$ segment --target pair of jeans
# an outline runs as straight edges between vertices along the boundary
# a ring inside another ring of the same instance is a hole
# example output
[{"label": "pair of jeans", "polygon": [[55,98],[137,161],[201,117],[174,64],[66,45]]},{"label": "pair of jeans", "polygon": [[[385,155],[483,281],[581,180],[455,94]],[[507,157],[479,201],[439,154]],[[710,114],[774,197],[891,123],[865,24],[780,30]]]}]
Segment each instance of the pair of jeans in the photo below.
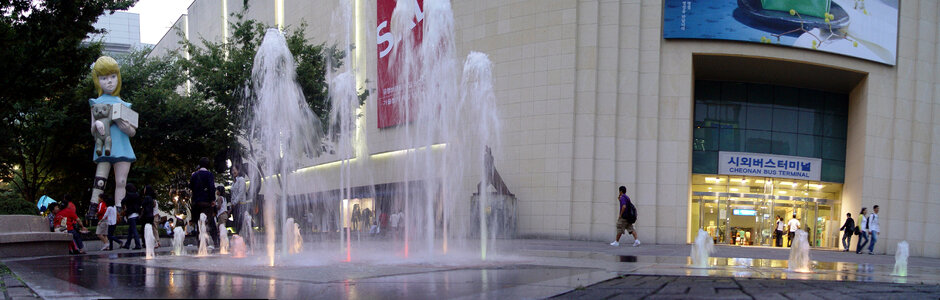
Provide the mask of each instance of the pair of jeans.
[{"label": "pair of jeans", "polygon": [[137,225],[138,217],[134,217],[132,218],[128,218],[128,233],[127,238],[123,246],[125,248],[129,248],[131,242],[133,238],[135,244],[135,248],[141,248],[141,244],[137,229]]},{"label": "pair of jeans", "polygon": [[[856,252],[857,253],[861,253],[865,246],[868,242],[869,240],[867,232],[863,231],[860,231],[859,235],[859,239],[857,243]],[[863,241],[864,238],[864,243]]]},{"label": "pair of jeans", "polygon": [[795,236],[795,231],[789,231],[788,236],[788,238],[787,247],[791,247],[792,245],[793,240]]},{"label": "pair of jeans", "polygon": [[782,239],[783,231],[779,230],[775,230],[776,247],[782,247],[783,242]]},{"label": "pair of jeans", "polygon": [[113,243],[116,242],[120,245],[121,241],[116,239],[114,236],[115,228],[116,230],[116,225],[106,225],[108,226],[107,233],[109,243],[108,250],[113,249]]},{"label": "pair of jeans", "polygon": [[847,252],[850,248],[850,245],[852,237],[854,233],[851,231],[846,230],[843,235],[842,240],[843,247],[844,247]]},{"label": "pair of jeans", "polygon": [[80,231],[78,229],[74,229],[69,231],[72,235],[73,236],[73,240],[77,249],[75,250],[82,250],[84,247],[83,242]]},{"label": "pair of jeans", "polygon": [[870,243],[868,247],[869,253],[873,253],[873,249],[877,240],[878,231],[871,231],[870,234]]}]

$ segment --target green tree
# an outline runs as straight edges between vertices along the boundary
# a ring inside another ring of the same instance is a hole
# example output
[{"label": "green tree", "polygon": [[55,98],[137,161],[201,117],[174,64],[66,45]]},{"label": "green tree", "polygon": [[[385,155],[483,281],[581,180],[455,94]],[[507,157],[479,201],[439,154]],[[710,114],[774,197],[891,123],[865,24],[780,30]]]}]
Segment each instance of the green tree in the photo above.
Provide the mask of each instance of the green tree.
[{"label": "green tree", "polygon": [[0,179],[10,183],[13,191],[26,201],[36,201],[52,180],[56,162],[61,150],[71,146],[69,137],[63,137],[63,128],[76,125],[67,122],[70,118],[64,100],[71,100],[76,87],[88,74],[88,67],[100,53],[100,44],[82,44],[89,33],[97,32],[92,25],[104,13],[128,8],[137,1],[130,0],[59,1],[0,0],[0,51],[0,83],[0,143]]}]

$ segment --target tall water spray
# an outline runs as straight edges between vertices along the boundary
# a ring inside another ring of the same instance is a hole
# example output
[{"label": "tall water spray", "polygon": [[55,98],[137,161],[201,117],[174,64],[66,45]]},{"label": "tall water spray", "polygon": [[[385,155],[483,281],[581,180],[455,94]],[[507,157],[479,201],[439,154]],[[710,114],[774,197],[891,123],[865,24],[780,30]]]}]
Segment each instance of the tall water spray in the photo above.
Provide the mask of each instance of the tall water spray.
[{"label": "tall water spray", "polygon": [[[282,33],[277,28],[267,30],[255,57],[251,75],[253,96],[248,106],[250,108],[246,126],[249,160],[254,166],[254,172],[250,172],[252,183],[262,183],[265,241],[269,266],[275,265],[275,243],[279,225],[283,228],[288,228],[277,222],[287,215],[288,196],[294,195],[297,188],[311,183],[302,181],[294,171],[311,163],[311,158],[316,156],[320,150],[319,144],[322,133],[319,120],[306,103],[301,89],[296,80],[296,63],[288,49],[286,41]],[[286,254],[289,248],[289,240],[281,239],[281,253]]]},{"label": "tall water spray", "polygon": [[219,231],[220,235],[219,244],[219,254],[228,254],[229,252],[229,240],[227,228],[226,229],[225,224],[219,224]]},{"label": "tall water spray", "polygon": [[895,263],[892,275],[905,277],[907,274],[907,270],[909,251],[909,244],[905,241],[900,241],[898,245],[895,257]]},{"label": "tall water spray", "polygon": [[[390,55],[390,72],[398,75],[398,83],[394,98],[400,122],[407,124],[396,129],[402,131],[400,143],[403,149],[407,149],[399,176],[401,182],[405,182],[399,203],[404,215],[404,249],[406,256],[414,243],[427,254],[446,253],[456,239],[458,246],[466,245],[466,237],[479,233],[481,258],[486,258],[488,235],[484,207],[488,202],[489,193],[481,193],[479,203],[481,220],[478,227],[474,228],[466,206],[477,182],[486,189],[489,177],[484,167],[486,146],[497,147],[499,126],[492,86],[491,63],[485,54],[473,52],[465,60],[461,81],[454,39],[454,20],[450,2],[445,0],[428,0],[423,3],[425,11],[419,14],[412,1],[398,1],[393,12],[390,29],[397,42]],[[411,30],[417,17],[424,17],[424,28],[420,47]],[[439,235],[441,244],[436,243]]]},{"label": "tall water spray", "polygon": [[703,229],[699,229],[697,236],[691,250],[690,256],[692,261],[692,266],[698,268],[709,268],[708,261],[711,253],[715,253],[713,237],[704,230]]},{"label": "tall water spray", "polygon": [[808,241],[807,234],[804,230],[796,230],[795,237],[791,245],[791,249],[788,262],[788,270],[792,272],[799,272],[804,273],[811,272],[811,266],[812,262],[809,255],[810,246]]},{"label": "tall water spray", "polygon": [[[452,141],[462,148],[461,142],[469,142],[468,148],[478,150],[462,155],[456,155],[469,164],[474,164],[479,170],[480,185],[478,202],[481,258],[486,259],[488,238],[495,242],[496,226],[487,226],[487,219],[486,206],[491,200],[491,195],[486,188],[491,184],[489,171],[485,166],[488,152],[481,149],[488,146],[498,147],[498,137],[499,121],[496,111],[492,82],[491,63],[486,54],[475,52],[471,52],[465,61],[462,81],[460,102],[454,116],[458,121],[463,120],[457,116],[468,117],[463,124],[457,123],[451,130],[457,130],[457,136]],[[460,179],[460,173],[449,174],[451,178]]]},{"label": "tall water spray", "polygon": [[177,256],[185,255],[185,248],[184,243],[185,235],[185,231],[182,226],[176,226],[173,231],[173,238],[171,243],[172,245],[173,254]]},{"label": "tall water spray", "polygon": [[199,221],[197,225],[199,230],[198,238],[199,244],[198,249],[197,256],[208,256],[208,244],[210,237],[208,230],[207,221],[207,217],[204,213],[200,213]]},{"label": "tall water spray", "polygon": [[144,227],[144,238],[146,250],[145,251],[145,259],[151,259],[154,257],[155,239],[153,232],[152,224],[148,223]]},{"label": "tall water spray", "polygon": [[[333,23],[339,27],[331,32],[331,37],[335,40],[342,41],[344,56],[342,61],[335,62],[331,59],[327,60],[327,77],[331,79],[329,93],[331,103],[330,118],[327,136],[332,140],[337,157],[340,161],[339,174],[340,197],[342,204],[336,212],[329,212],[340,216],[339,223],[343,223],[343,219],[349,212],[348,201],[351,197],[353,172],[351,162],[354,157],[355,121],[358,117],[357,113],[358,105],[358,94],[356,84],[356,70],[352,64],[353,44],[350,34],[353,30],[353,5],[351,1],[341,0],[340,4],[333,14]],[[340,249],[344,252],[347,261],[351,260],[351,228],[348,227],[340,232]],[[342,65],[347,69],[337,74],[332,74]],[[363,173],[355,174],[360,177],[368,175]],[[323,205],[328,208],[333,205]]]},{"label": "tall water spray", "polygon": [[[448,253],[448,248],[478,251],[483,259],[494,240],[493,227],[487,224],[486,206],[490,199],[485,147],[489,146],[498,150],[499,126],[492,83],[491,63],[485,54],[473,52],[468,56],[461,71],[456,57],[453,14],[448,0],[425,0],[423,12],[410,1],[397,1],[390,28],[396,39],[389,72],[397,75],[399,85],[395,93],[400,125],[380,134],[393,139],[386,142],[395,150],[402,150],[384,176],[394,188],[380,201],[374,190],[366,191],[373,200],[374,217],[379,217],[379,207],[387,214],[402,211],[402,235],[390,235],[391,245],[406,257],[413,252],[421,252],[421,258]],[[338,231],[339,247],[349,262],[360,240],[352,235],[352,224],[345,226],[352,204],[362,187],[372,187],[373,160],[369,155],[366,131],[357,127],[357,118],[365,118],[360,109],[357,70],[352,59],[352,2],[343,0],[334,15],[333,41],[346,47],[342,65],[328,58],[327,76],[331,108],[327,135],[323,138],[318,120],[306,105],[294,77],[294,62],[279,31],[268,30],[258,51],[252,72],[252,101],[245,106],[249,108],[244,141],[250,153],[245,159],[251,166],[248,171],[253,188],[262,194],[263,211],[264,243],[250,236],[250,230],[242,236],[250,251],[256,244],[266,246],[269,265],[276,265],[276,256],[301,251],[300,220],[318,235],[316,239],[334,242]],[[419,47],[410,30],[422,18],[424,22],[422,42]],[[478,206],[470,208],[468,203],[478,183],[482,185]],[[338,167],[299,169],[314,164],[337,161]],[[479,226],[472,219],[470,209],[477,210],[481,218]],[[479,234],[479,247],[469,237]],[[321,141],[329,153],[321,156]]]}]

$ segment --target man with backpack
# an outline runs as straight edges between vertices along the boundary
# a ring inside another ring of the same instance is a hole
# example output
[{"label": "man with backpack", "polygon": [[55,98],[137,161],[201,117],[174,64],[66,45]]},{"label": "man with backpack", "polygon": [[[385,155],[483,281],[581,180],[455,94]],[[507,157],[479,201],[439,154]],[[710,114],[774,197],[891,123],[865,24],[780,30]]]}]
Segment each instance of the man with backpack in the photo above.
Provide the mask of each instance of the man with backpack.
[{"label": "man with backpack", "polygon": [[626,194],[626,186],[619,186],[619,198],[620,208],[617,223],[617,229],[616,240],[609,244],[616,247],[620,245],[619,240],[625,230],[633,236],[635,240],[632,246],[636,247],[641,244],[634,229],[634,224],[637,218],[637,212],[635,207],[632,203],[630,199]]}]

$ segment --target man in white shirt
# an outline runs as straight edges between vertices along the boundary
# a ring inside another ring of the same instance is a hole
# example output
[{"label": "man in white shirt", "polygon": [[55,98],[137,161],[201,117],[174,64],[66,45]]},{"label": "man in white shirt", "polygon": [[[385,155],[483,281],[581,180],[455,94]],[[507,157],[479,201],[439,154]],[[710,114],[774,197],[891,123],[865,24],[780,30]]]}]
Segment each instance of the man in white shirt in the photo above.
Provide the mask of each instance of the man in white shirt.
[{"label": "man in white shirt", "polygon": [[797,218],[797,215],[794,213],[791,220],[788,221],[787,225],[789,229],[788,236],[788,247],[791,247],[793,239],[794,239],[795,233],[798,229],[800,229],[801,224]]},{"label": "man in white shirt", "polygon": [[876,205],[873,208],[873,213],[869,217],[868,224],[870,240],[870,243],[868,247],[869,253],[871,255],[873,255],[873,249],[875,244],[877,240],[877,236],[880,231],[879,221],[878,217],[879,207],[880,206]]}]

